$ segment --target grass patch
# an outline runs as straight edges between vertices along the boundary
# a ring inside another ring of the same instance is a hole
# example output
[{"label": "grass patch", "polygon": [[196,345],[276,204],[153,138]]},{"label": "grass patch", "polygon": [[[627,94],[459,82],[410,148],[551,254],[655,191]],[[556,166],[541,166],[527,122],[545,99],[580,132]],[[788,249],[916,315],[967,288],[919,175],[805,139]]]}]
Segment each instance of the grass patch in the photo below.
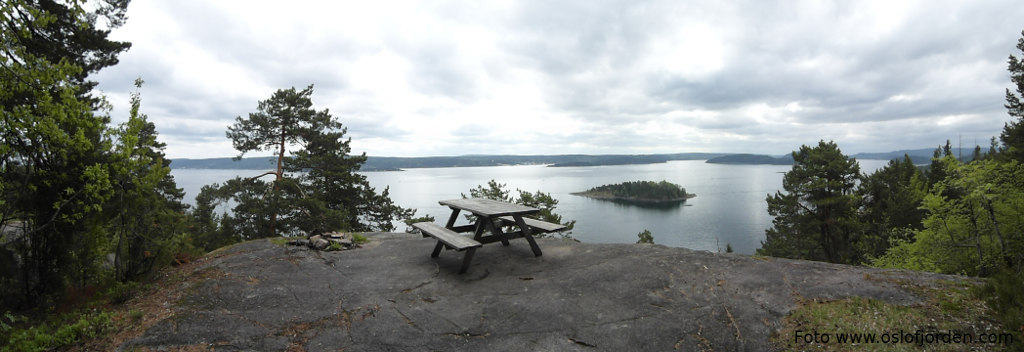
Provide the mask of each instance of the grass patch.
[{"label": "grass patch", "polygon": [[338,250],[343,250],[344,246],[340,243],[338,242],[330,241],[327,250],[337,251]]},{"label": "grass patch", "polygon": [[283,246],[287,245],[287,243],[293,239],[286,237],[276,237],[274,238],[269,238],[269,241],[274,244],[279,246]]},{"label": "grass patch", "polygon": [[141,321],[145,314],[143,311],[135,309],[131,309],[133,310],[130,310],[128,315],[132,322],[135,323]]},{"label": "grass patch", "polygon": [[352,236],[353,243],[360,244],[364,244],[370,242],[370,239],[364,235],[356,233],[355,232]]},{"label": "grass patch", "polygon": [[[972,293],[972,285],[968,283],[939,281],[932,287],[912,285],[908,289],[927,298],[923,304],[903,306],[878,300],[858,297],[825,302],[813,301],[801,302],[801,307],[793,311],[783,319],[783,329],[771,339],[775,349],[794,350],[858,351],[862,350],[915,351],[919,350],[956,351],[971,349],[993,350],[1019,348],[1021,342],[1016,340],[1014,345],[1008,345],[1010,337],[1002,333],[999,324],[991,319],[992,313],[984,301]],[[996,340],[996,343],[983,343],[979,339]]]}]

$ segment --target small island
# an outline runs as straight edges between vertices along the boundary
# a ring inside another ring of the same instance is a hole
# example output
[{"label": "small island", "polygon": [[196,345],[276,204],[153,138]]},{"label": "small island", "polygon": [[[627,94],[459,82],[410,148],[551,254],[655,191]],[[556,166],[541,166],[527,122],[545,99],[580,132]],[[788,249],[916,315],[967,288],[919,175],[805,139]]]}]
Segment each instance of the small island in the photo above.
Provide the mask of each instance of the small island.
[{"label": "small island", "polygon": [[686,192],[685,188],[679,185],[665,181],[658,182],[650,181],[634,181],[611,185],[606,185],[595,187],[583,192],[570,193],[572,194],[596,199],[642,203],[666,203],[681,202],[696,196]]}]

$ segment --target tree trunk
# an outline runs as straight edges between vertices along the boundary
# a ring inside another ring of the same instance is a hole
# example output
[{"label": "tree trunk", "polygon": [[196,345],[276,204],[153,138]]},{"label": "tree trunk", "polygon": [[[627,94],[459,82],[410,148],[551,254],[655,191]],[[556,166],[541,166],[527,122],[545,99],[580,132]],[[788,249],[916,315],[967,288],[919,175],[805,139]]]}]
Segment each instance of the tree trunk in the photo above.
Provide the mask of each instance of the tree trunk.
[{"label": "tree trunk", "polygon": [[[282,133],[280,139],[279,149],[276,172],[276,176],[273,188],[272,196],[275,200],[274,205],[276,208],[279,188],[279,184],[283,176],[283,159],[285,151],[286,137],[284,133],[284,126],[282,126]],[[278,209],[271,209],[270,232],[271,237],[276,237],[275,225],[277,216]]]},{"label": "tree trunk", "polygon": [[977,276],[984,277],[988,274],[984,264],[984,253],[982,245],[980,240],[981,236],[977,223],[977,218],[976,214],[972,211],[970,215],[970,221],[973,234],[975,242],[975,247],[977,252],[978,258],[978,267]]},{"label": "tree trunk", "polygon": [[1006,263],[1008,267],[1013,267],[1013,261],[1011,256],[1007,255],[1006,250],[1006,244],[1004,239],[1000,231],[999,224],[996,218],[996,215],[994,211],[994,207],[991,202],[987,200],[983,200],[982,204],[983,204],[988,213],[991,222],[993,226],[994,232],[1000,244],[1000,255]]}]

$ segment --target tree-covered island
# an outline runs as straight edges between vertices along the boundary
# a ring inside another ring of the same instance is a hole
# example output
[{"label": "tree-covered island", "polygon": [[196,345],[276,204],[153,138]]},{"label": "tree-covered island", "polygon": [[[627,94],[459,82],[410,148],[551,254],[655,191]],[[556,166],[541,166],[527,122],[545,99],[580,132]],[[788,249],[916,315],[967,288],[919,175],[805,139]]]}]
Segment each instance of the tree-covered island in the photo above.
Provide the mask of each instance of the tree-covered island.
[{"label": "tree-covered island", "polygon": [[596,199],[648,203],[657,203],[680,202],[696,196],[688,193],[682,186],[672,183],[663,180],[659,182],[649,181],[634,181],[611,185],[604,185],[592,188],[586,191],[572,193],[570,194],[588,197]]}]

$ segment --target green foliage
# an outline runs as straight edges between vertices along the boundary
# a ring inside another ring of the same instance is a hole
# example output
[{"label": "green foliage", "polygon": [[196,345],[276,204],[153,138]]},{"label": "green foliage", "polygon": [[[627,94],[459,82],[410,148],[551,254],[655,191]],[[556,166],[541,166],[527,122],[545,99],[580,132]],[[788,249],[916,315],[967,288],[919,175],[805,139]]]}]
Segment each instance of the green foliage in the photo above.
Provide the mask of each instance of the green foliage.
[{"label": "green foliage", "polygon": [[[782,320],[782,326],[778,334],[772,337],[773,350],[799,350],[860,351],[864,350],[907,351],[931,350],[940,351],[959,351],[968,349],[969,344],[919,341],[922,343],[883,343],[882,334],[889,334],[909,333],[914,334],[916,329],[941,333],[951,331],[972,335],[976,342],[979,335],[994,333],[989,318],[992,313],[981,300],[974,296],[969,285],[940,281],[934,286],[913,286],[914,282],[898,282],[901,286],[909,288],[927,299],[921,304],[908,306],[859,297],[830,301],[805,300]],[[843,343],[838,340],[840,334],[874,334],[875,343],[852,343],[851,339]],[[983,349],[1010,347],[1006,335],[996,334],[992,337],[1003,342],[979,346]],[[819,338],[818,343],[809,343],[810,335],[804,340],[805,334],[830,334],[828,343]]]},{"label": "green foliage", "polygon": [[[3,296],[18,295],[22,299],[2,302],[36,307],[55,300],[71,286],[79,288],[106,281],[112,276],[121,281],[134,280],[171,261],[176,250],[190,246],[184,236],[186,207],[180,201],[184,193],[176,187],[154,125],[140,111],[141,100],[138,91],[132,94],[129,120],[118,126],[110,126],[109,105],[102,96],[93,96],[89,74],[117,63],[117,55],[131,44],[108,40],[108,34],[124,22],[128,1],[103,1],[86,5],[85,1],[11,0],[0,7],[4,56],[0,54],[0,134],[4,135],[0,144],[0,225],[18,229],[7,240],[21,259],[17,281],[4,280]],[[113,255],[113,273],[106,265],[108,256]],[[135,85],[141,88],[141,78]]]},{"label": "green foliage", "polygon": [[[276,199],[266,199],[267,195],[273,191],[272,183],[253,178],[245,179],[239,177],[220,184],[216,183],[202,187],[197,198],[197,207],[192,217],[197,221],[194,225],[195,236],[207,251],[225,245],[251,239],[277,237],[270,231],[271,213]],[[233,203],[232,214],[216,214],[217,205]]]},{"label": "green foliage", "polygon": [[45,323],[32,327],[13,331],[6,345],[2,347],[2,352],[27,351],[45,351],[73,345],[85,340],[101,336],[113,330],[112,312],[94,312],[77,316],[67,316],[57,319],[57,324],[49,324]]},{"label": "green foliage", "polygon": [[104,293],[104,295],[111,304],[121,304],[135,297],[142,288],[143,285],[135,281],[122,282],[116,281],[110,284],[109,284]]},{"label": "green foliage", "polygon": [[641,243],[653,244],[654,242],[652,232],[646,229],[645,230],[637,234],[638,238],[638,240],[636,243],[640,244]]},{"label": "green foliage", "polygon": [[[498,183],[497,181],[492,179],[488,183],[486,188],[481,184],[470,190],[470,198],[478,198],[489,199],[513,203],[514,201],[510,195],[510,191],[504,188],[507,185]],[[462,194],[463,199],[468,197],[464,194]]]},{"label": "green foliage", "polygon": [[341,243],[333,241],[329,241],[328,247],[327,250],[337,251],[338,250],[342,250],[345,248],[344,247]]},{"label": "green foliage", "polygon": [[[97,105],[101,104],[101,99],[87,97],[89,93],[97,84],[87,80],[88,75],[118,63],[117,55],[131,47],[131,43],[112,41],[107,37],[111,30],[121,26],[124,22],[129,1],[102,1],[83,6],[86,2],[79,0],[66,1],[48,0],[11,0],[5,2],[2,18],[6,24],[15,24],[13,30],[4,32],[5,42],[9,39],[37,58],[53,63],[64,61],[80,70],[66,79],[76,88],[76,96]],[[101,25],[97,20],[106,21]]]},{"label": "green foliage", "polygon": [[137,323],[145,316],[144,312],[140,310],[136,310],[132,309],[134,310],[129,311],[129,318],[133,321],[131,322]]},{"label": "green foliage", "polygon": [[364,235],[356,233],[357,234],[352,234],[352,239],[353,243],[358,244],[364,244],[370,242],[369,238]]},{"label": "green foliage", "polygon": [[[277,154],[278,164],[276,171],[249,178],[237,178],[224,183],[205,186],[197,198],[197,209],[191,216],[196,222],[193,232],[205,248],[247,239],[275,237],[281,234],[291,236],[303,234],[314,235],[337,229],[348,231],[394,231],[393,220],[411,218],[416,210],[401,208],[393,203],[386,188],[379,194],[358,171],[366,159],[366,155],[351,156],[350,140],[344,137],[347,130],[326,110],[319,111],[312,108],[312,85],[302,90],[293,88],[278,90],[269,99],[258,103],[258,112],[249,114],[248,118],[238,117],[226,133],[241,156],[250,151],[271,150]],[[231,214],[216,214],[217,205],[234,204]],[[276,176],[270,182],[259,178],[268,175]],[[287,155],[289,146],[301,146]]]},{"label": "green foliage", "polygon": [[[115,277],[122,281],[136,279],[148,273],[156,266],[170,263],[174,250],[188,250],[179,247],[185,245],[179,235],[184,232],[186,225],[185,211],[186,207],[181,201],[184,196],[183,190],[177,187],[170,170],[169,163],[163,152],[166,144],[158,142],[155,127],[140,110],[141,101],[140,92],[131,93],[130,119],[113,132],[115,142],[107,166],[114,183],[114,193],[105,209],[117,211],[113,224]],[[135,83],[137,89],[141,88],[142,80],[138,78]]]},{"label": "green foliage", "polygon": [[[1019,162],[1024,162],[1024,100],[1021,99],[1024,94],[1024,61],[1010,54],[1008,61],[1008,70],[1011,76],[1011,80],[1014,86],[1014,93],[1010,89],[1006,89],[1005,106],[1008,110],[1008,114],[1017,120],[1006,123],[1000,137],[1000,139],[1005,149],[1005,154],[1007,158],[1015,160]],[[1018,41],[1016,48],[1024,53],[1024,31],[1022,31],[1022,37]]]},{"label": "green foliage", "polygon": [[[59,292],[68,284],[81,286],[103,275],[102,262],[108,240],[106,227],[111,216],[103,208],[113,195],[115,175],[106,166],[110,160],[109,118],[98,114],[107,107],[101,99],[88,97],[93,83],[85,81],[88,74],[117,62],[116,55],[127,48],[128,44],[106,40],[109,30],[99,29],[96,20],[107,19],[107,28],[116,28],[122,22],[127,1],[106,2],[85,10],[84,2],[29,1],[11,0],[0,7],[0,17],[4,24],[0,29],[4,44],[0,58],[0,131],[0,187],[3,191],[0,225],[17,224],[18,232],[12,235],[13,247],[22,259],[20,280],[16,285],[23,302],[34,305]],[[11,294],[14,288],[5,286],[4,295]]]},{"label": "green foliage", "polygon": [[604,185],[592,188],[580,194],[602,198],[610,198],[626,200],[651,201],[673,201],[685,199],[690,196],[682,186],[668,182],[663,180],[659,182],[649,181],[634,181],[611,185]]},{"label": "green foliage", "polygon": [[989,278],[984,285],[975,293],[980,297],[984,297],[995,316],[1002,322],[1006,332],[1014,334],[1015,341],[1024,341],[1024,293],[1022,289],[1024,285],[1024,274],[1004,270]]},{"label": "green foliage", "polygon": [[726,249],[726,253],[733,253],[734,251],[732,245],[731,247],[731,243],[727,243]]},{"label": "green foliage", "polygon": [[[576,220],[564,222],[562,216],[553,212],[559,201],[554,198],[548,193],[537,191],[533,193],[516,189],[520,196],[514,201],[516,203],[540,209],[539,213],[530,216],[536,219],[551,223],[563,224],[567,228],[559,233],[563,238],[570,238],[571,231],[574,227]],[[540,234],[540,237],[548,236],[551,234]]]},{"label": "green foliage", "polygon": [[860,262],[862,257],[853,244],[858,241],[859,224],[857,220],[856,205],[859,199],[853,190],[860,178],[858,165],[855,160],[845,157],[834,142],[821,141],[817,147],[802,146],[799,151],[793,153],[795,163],[792,169],[784,176],[783,187],[787,193],[778,192],[767,198],[769,213],[774,216],[773,227],[766,231],[766,239],[757,251],[759,255],[855,264]]},{"label": "green foliage", "polygon": [[6,339],[9,335],[10,332],[14,330],[14,324],[25,320],[25,318],[11,313],[12,312],[6,312],[2,315],[0,315],[0,339]]},{"label": "green foliage", "polygon": [[925,196],[922,204],[928,215],[923,222],[923,229],[915,232],[912,240],[899,241],[887,254],[874,262],[875,266],[906,268],[960,274],[985,276],[1006,268],[1019,273],[1024,267],[1024,170],[1024,166],[1016,161],[1003,162],[988,160],[962,164],[951,158],[946,158],[944,167],[951,173]]},{"label": "green foliage", "polygon": [[[533,193],[516,189],[520,196],[514,200],[510,195],[510,191],[505,189],[506,184],[501,184],[494,180],[490,180],[486,188],[480,185],[470,190],[470,198],[482,198],[502,201],[512,203],[520,204],[540,209],[540,212],[526,216],[528,217],[547,222],[565,225],[566,229],[557,233],[553,233],[537,234],[536,237],[542,237],[557,236],[568,239],[572,239],[571,232],[576,222],[575,219],[564,223],[562,216],[554,212],[559,201],[549,194],[539,191]],[[468,197],[464,194],[462,194],[463,199]],[[467,215],[468,219],[473,215]]]},{"label": "green foliage", "polygon": [[423,222],[433,222],[436,220],[433,216],[429,215],[424,216],[415,218],[405,219],[404,222],[407,226],[406,233],[419,233],[419,230],[412,227],[412,224]]},{"label": "green foliage", "polygon": [[920,208],[921,202],[927,192],[928,186],[923,174],[913,163],[908,155],[901,162],[891,161],[884,167],[869,175],[862,176],[863,181],[858,185],[856,193],[858,197],[859,217],[864,226],[862,235],[856,245],[859,252],[866,258],[876,258],[884,255],[894,241],[905,241],[911,239],[913,231],[922,229],[921,223],[925,215],[924,209]]},{"label": "green foliage", "polygon": [[927,169],[927,175],[929,189],[937,183],[945,179],[949,175],[948,163],[944,162],[944,159],[955,159],[952,153],[951,144],[949,140],[947,140],[945,146],[941,146],[935,149],[931,162],[931,163]]},{"label": "green foliage", "polygon": [[[258,112],[249,114],[248,118],[236,117],[235,124],[229,127],[226,134],[240,154],[234,159],[239,160],[246,152],[266,150],[274,151],[277,156],[277,164],[274,181],[268,185],[264,182],[259,187],[269,189],[259,201],[268,206],[263,208],[269,216],[267,227],[267,234],[254,234],[258,237],[276,237],[277,216],[291,212],[288,202],[282,200],[282,191],[284,172],[284,160],[286,156],[287,146],[297,144],[308,145],[308,136],[319,135],[327,131],[341,129],[341,123],[333,120],[326,110],[318,112],[312,108],[311,96],[313,89],[312,84],[305,89],[297,92],[295,88],[278,90],[267,100],[258,102]],[[301,187],[290,181],[289,186]],[[302,188],[291,190],[301,193]],[[316,142],[324,138],[315,138]],[[321,206],[319,210],[326,210]]]}]

